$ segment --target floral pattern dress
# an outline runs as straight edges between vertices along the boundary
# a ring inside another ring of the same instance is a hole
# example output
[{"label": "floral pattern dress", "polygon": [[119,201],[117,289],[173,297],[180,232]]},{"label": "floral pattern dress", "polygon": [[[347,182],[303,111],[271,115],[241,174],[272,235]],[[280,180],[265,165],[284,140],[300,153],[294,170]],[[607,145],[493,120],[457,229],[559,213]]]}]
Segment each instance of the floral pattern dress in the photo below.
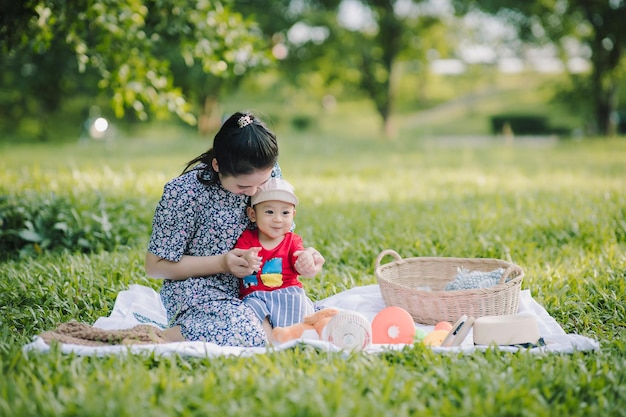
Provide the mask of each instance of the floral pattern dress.
[{"label": "floral pattern dress", "polygon": [[[198,180],[198,171],[192,170],[172,180],[165,185],[163,194],[156,208],[152,224],[152,231],[148,251],[157,256],[173,262],[179,261],[183,255],[208,256],[224,254],[233,248],[239,236],[250,224],[245,211],[249,201],[248,196],[227,191],[220,184],[206,185]],[[202,277],[193,277],[183,280],[164,280],[160,293],[171,326],[180,325],[182,334],[186,340],[211,342],[224,346],[266,346],[266,335],[258,319],[250,308],[239,299],[239,279],[231,274],[218,274]],[[282,176],[277,164],[271,176]]]}]

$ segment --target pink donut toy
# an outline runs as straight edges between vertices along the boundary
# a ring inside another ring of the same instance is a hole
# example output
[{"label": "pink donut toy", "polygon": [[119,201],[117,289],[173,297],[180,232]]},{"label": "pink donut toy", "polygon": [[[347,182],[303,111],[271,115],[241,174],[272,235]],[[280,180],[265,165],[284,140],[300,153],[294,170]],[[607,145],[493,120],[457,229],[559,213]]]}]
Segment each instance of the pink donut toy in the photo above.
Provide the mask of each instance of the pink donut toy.
[{"label": "pink donut toy", "polygon": [[414,343],[414,338],[416,330],[412,316],[403,308],[395,306],[390,306],[380,311],[374,318],[372,322],[372,342],[375,344],[410,344]]}]

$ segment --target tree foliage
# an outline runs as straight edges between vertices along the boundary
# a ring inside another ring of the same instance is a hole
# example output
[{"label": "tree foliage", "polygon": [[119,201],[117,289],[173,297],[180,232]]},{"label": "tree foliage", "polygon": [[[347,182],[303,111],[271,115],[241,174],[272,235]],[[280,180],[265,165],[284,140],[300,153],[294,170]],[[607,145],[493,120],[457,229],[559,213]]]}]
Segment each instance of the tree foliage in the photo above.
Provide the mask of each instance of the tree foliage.
[{"label": "tree foliage", "polygon": [[[235,78],[253,69],[267,66],[271,60],[266,43],[256,24],[229,8],[228,1],[189,0],[28,0],[3,5],[0,47],[3,56],[0,67],[12,69],[26,88],[22,93],[30,95],[37,92],[33,87],[39,83],[49,85],[49,91],[34,96],[41,98],[39,105],[42,111],[54,111],[68,86],[85,81],[83,87],[108,92],[112,98],[112,106],[116,115],[122,117],[129,109],[141,119],[174,113],[191,125],[196,122],[191,101],[198,90],[206,95],[212,86],[211,80]],[[17,80],[4,77],[1,82],[6,84]],[[47,99],[49,106],[41,106]]]},{"label": "tree foliage", "polygon": [[[290,53],[280,62],[280,67],[293,83],[303,88],[315,86],[324,94],[340,89],[356,92],[364,95],[372,101],[381,118],[384,132],[389,136],[394,135],[391,120],[397,89],[395,81],[397,70],[396,65],[400,57],[425,62],[427,50],[432,47],[435,39],[433,35],[442,24],[439,17],[420,7],[424,0],[401,2],[394,0],[355,0],[371,18],[359,27],[347,27],[338,20],[338,12],[345,3],[338,0],[312,0],[297,2],[286,0],[272,2],[271,7],[262,6],[251,0],[237,0],[238,8],[258,21],[266,34],[272,37],[276,43],[283,43]],[[302,34],[297,37],[289,36],[296,28]]]},{"label": "tree foliage", "polygon": [[[477,1],[455,0],[456,9],[462,13],[475,8],[479,8],[490,13],[504,18],[515,26],[523,40],[541,43],[551,43],[563,48],[569,39],[577,39],[589,49],[592,71],[587,82],[573,84],[579,88],[578,97],[593,97],[591,111],[594,117],[593,127],[596,133],[607,135],[615,134],[616,126],[615,114],[617,105],[619,81],[626,75],[626,60],[624,56],[626,45],[626,31],[623,26],[626,21],[626,3],[622,0],[546,0],[526,1],[504,0],[485,0]],[[584,87],[585,91],[580,91],[580,86]]]}]

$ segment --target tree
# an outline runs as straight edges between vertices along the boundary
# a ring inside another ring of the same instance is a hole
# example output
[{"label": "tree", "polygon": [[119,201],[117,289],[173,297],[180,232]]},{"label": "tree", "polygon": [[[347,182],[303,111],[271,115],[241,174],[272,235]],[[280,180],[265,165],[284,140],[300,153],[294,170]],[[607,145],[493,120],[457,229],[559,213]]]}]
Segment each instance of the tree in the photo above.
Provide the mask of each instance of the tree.
[{"label": "tree", "polygon": [[624,57],[626,45],[626,31],[623,26],[626,21],[626,3],[622,0],[543,0],[539,1],[493,0],[453,0],[459,13],[466,13],[473,9],[480,9],[503,18],[517,28],[520,38],[527,41],[543,43],[549,42],[561,47],[571,38],[577,39],[590,50],[591,71],[588,86],[582,97],[592,97],[593,129],[597,133],[603,135],[613,135],[616,131],[616,122],[615,117],[619,95],[618,88],[619,82],[626,73],[626,63]]},{"label": "tree", "polygon": [[[359,47],[358,51],[361,71],[360,86],[374,102],[383,121],[384,131],[388,138],[395,134],[391,119],[397,90],[395,65],[399,56],[403,53],[420,61],[425,61],[427,51],[431,46],[428,41],[431,31],[436,29],[441,23],[438,17],[417,8],[400,13],[397,9],[398,2],[391,0],[370,0],[362,2],[371,10],[376,22],[377,28],[371,32],[366,30],[360,33],[358,43]],[[422,2],[411,2],[413,6]]]},{"label": "tree", "polygon": [[[397,87],[395,81],[397,71],[396,64],[401,55],[416,60],[425,60],[426,52],[431,46],[430,32],[442,24],[438,16],[418,7],[426,0],[399,1],[395,0],[352,0],[348,2],[337,0],[312,0],[297,2],[286,0],[272,2],[272,7],[261,6],[250,0],[235,0],[241,7],[237,9],[257,20],[267,35],[284,44],[290,53],[280,62],[279,67],[292,82],[306,88],[315,79],[322,80],[326,88],[340,84],[346,89],[354,89],[370,98],[381,118],[384,133],[389,137],[393,136],[392,116]],[[348,3],[360,5],[369,19],[357,27],[347,27],[338,20],[338,11]],[[290,39],[289,33],[298,25],[301,32],[308,30],[312,35],[308,38]]]},{"label": "tree", "polygon": [[[3,2],[0,11],[2,18],[0,34],[1,67],[16,70],[17,78],[27,77],[19,66],[28,63],[41,81],[57,87],[38,97],[49,102],[46,111],[51,111],[59,105],[57,101],[62,95],[61,86],[74,83],[73,76],[91,74],[100,90],[110,93],[115,114],[121,118],[130,108],[140,119],[174,113],[187,123],[194,124],[196,120],[190,99],[197,90],[206,95],[212,80],[235,78],[253,69],[267,66],[271,61],[266,42],[255,24],[228,8],[227,0],[221,3],[207,0],[77,0],[26,0],[21,2]],[[55,62],[56,73],[50,74],[39,61]],[[189,77],[181,76],[185,69],[189,71]],[[58,61],[59,56],[71,61]]]}]

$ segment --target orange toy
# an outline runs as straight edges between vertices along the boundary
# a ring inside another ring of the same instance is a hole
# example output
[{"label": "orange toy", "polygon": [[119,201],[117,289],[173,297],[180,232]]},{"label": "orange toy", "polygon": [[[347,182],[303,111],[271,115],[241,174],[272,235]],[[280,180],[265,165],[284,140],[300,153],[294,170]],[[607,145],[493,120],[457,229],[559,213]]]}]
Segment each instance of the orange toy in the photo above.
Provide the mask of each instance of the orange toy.
[{"label": "orange toy", "polygon": [[391,306],[383,309],[375,316],[372,322],[372,342],[376,344],[411,344],[414,342],[415,330],[415,325],[412,316],[403,308],[395,306]]},{"label": "orange toy", "polygon": [[327,324],[339,311],[338,309],[330,308],[326,308],[304,317],[303,322],[286,327],[277,327],[272,330],[272,337],[276,342],[281,343],[300,338],[306,330],[315,330],[319,338],[321,338],[322,331]]},{"label": "orange toy", "polygon": [[447,321],[440,321],[435,325],[434,330],[440,330],[451,331],[453,327],[452,323],[451,323]]},{"label": "orange toy", "polygon": [[431,346],[436,347],[441,346],[443,342],[449,334],[449,331],[440,329],[439,330],[435,330],[427,334],[425,338],[423,339],[423,343],[427,346]]}]

